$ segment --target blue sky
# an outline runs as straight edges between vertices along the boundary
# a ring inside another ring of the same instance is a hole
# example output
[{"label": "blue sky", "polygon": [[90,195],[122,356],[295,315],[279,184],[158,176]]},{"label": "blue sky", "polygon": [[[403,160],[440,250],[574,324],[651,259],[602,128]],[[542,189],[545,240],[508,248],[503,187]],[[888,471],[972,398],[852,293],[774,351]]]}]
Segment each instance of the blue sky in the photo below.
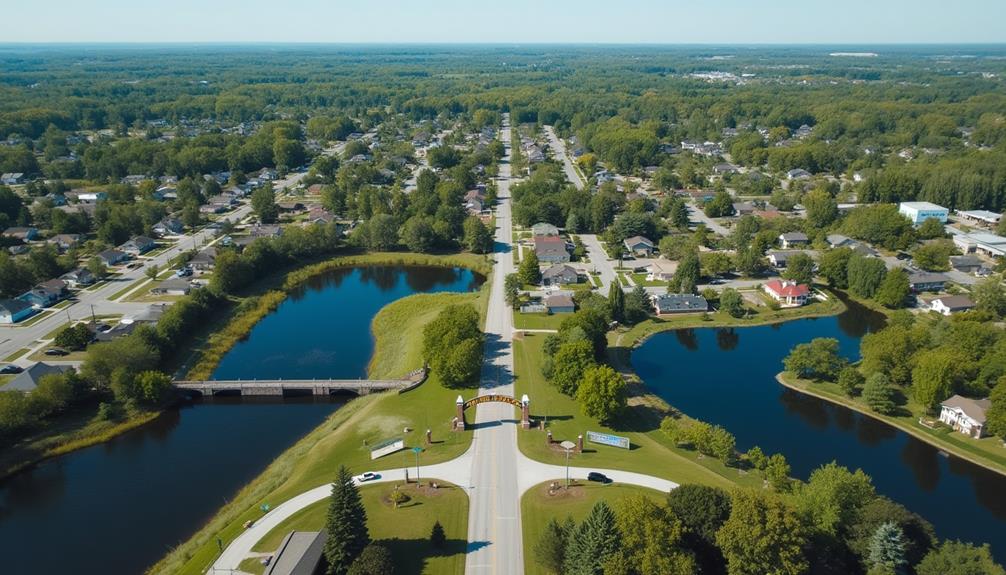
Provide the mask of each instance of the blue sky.
[{"label": "blue sky", "polygon": [[473,0],[2,0],[6,23],[0,42],[285,42],[370,43],[696,43],[736,44],[757,43],[1006,43],[1006,0]]}]

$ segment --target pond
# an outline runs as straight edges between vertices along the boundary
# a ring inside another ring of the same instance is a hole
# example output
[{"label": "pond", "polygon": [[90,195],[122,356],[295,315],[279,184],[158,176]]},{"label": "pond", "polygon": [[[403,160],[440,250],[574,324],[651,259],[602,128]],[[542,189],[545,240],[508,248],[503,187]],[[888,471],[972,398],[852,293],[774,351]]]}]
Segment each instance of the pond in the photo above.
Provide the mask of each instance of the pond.
[{"label": "pond", "polygon": [[[100,445],[48,460],[0,483],[0,546],[6,574],[76,573],[81,574],[140,573],[197,530],[245,484],[256,476],[276,457],[342,405],[343,400],[306,397],[281,400],[222,398],[196,402],[169,411],[151,424]],[[320,277],[300,289],[255,327],[248,337],[223,358],[215,378],[349,378],[365,376],[374,345],[369,326],[375,314],[388,303],[414,293],[476,290],[485,279],[465,269],[401,266],[380,266],[342,269]]]},{"label": "pond", "polygon": [[632,365],[649,389],[689,416],[724,427],[734,434],[741,452],[757,444],[767,453],[784,453],[795,476],[806,479],[812,470],[833,460],[852,469],[861,468],[871,476],[878,491],[930,520],[941,537],[991,543],[1001,561],[1006,551],[1006,477],[957,458],[941,455],[939,450],[901,431],[856,412],[785,388],[774,379],[782,367],[782,361],[793,346],[821,336],[839,339],[843,356],[858,360],[860,337],[883,326],[883,317],[851,302],[848,310],[836,317],[800,320],[777,325],[734,329],[703,328],[665,332],[652,337],[632,354]]}]

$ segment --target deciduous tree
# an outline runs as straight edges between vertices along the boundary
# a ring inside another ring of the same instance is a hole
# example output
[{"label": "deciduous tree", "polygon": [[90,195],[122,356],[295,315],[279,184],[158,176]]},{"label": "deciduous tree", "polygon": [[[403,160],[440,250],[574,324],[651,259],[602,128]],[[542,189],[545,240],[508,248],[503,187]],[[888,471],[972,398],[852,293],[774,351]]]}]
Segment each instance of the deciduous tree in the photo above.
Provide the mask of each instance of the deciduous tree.
[{"label": "deciduous tree", "polygon": [[796,512],[777,495],[739,488],[733,495],[730,516],[716,535],[717,542],[726,559],[729,575],[799,575],[806,571],[808,563],[803,551],[807,541],[807,534]]},{"label": "deciduous tree", "polygon": [[596,366],[585,371],[576,393],[577,400],[586,415],[597,419],[603,422],[609,421],[623,410],[626,404],[626,385],[622,377],[609,366]]}]

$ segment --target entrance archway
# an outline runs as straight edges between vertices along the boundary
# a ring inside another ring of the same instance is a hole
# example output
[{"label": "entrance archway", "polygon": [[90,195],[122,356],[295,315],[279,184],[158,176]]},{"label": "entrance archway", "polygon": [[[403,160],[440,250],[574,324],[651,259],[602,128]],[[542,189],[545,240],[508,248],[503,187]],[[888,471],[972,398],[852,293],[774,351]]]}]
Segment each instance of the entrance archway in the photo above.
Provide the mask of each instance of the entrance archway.
[{"label": "entrance archway", "polygon": [[525,429],[530,428],[529,409],[529,398],[525,393],[520,400],[510,396],[495,394],[489,394],[487,395],[479,396],[466,401],[459,395],[456,400],[456,416],[453,423],[455,430],[465,430],[464,412],[467,408],[478,405],[482,403],[495,402],[511,404],[521,410],[521,427]]}]

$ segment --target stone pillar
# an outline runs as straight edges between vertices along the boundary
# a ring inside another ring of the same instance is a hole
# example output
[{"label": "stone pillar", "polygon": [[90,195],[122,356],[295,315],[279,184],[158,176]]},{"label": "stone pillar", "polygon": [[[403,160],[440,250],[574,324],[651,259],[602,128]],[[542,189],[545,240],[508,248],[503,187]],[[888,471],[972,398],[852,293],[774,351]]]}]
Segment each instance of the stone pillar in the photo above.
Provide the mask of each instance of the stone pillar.
[{"label": "stone pillar", "polygon": [[578,436],[577,443],[577,447],[576,449],[578,453],[582,453],[583,449],[583,435],[581,434],[579,435]]},{"label": "stone pillar", "polygon": [[464,413],[464,402],[463,398],[459,395],[456,400],[456,430],[465,430]]},{"label": "stone pillar", "polygon": [[529,400],[528,395],[524,394],[521,400],[521,412],[522,414],[521,425],[523,429],[530,429],[529,406]]},{"label": "stone pillar", "polygon": [[547,445],[551,445],[553,442],[552,436],[552,432],[550,430],[548,431],[547,432]]},{"label": "stone pillar", "polygon": [[426,441],[427,445],[432,444],[432,433],[430,429],[426,429]]}]

